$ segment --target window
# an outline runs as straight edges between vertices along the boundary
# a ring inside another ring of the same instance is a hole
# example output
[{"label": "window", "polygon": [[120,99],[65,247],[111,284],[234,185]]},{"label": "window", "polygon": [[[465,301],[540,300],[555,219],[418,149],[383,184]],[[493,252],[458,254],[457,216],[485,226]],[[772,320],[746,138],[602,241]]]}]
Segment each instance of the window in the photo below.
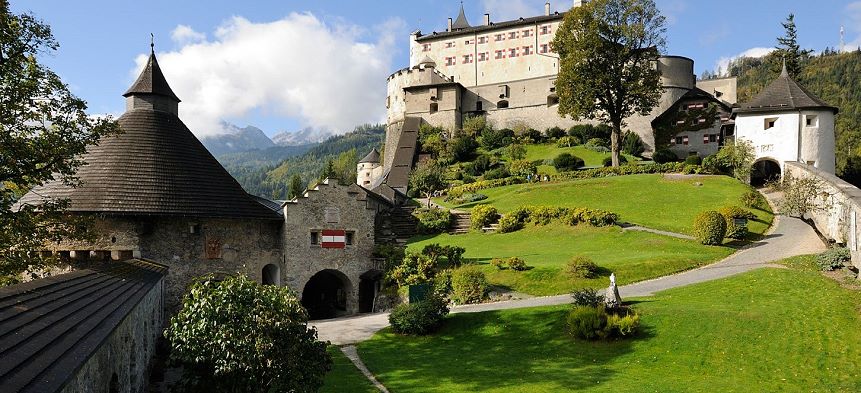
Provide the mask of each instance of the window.
[{"label": "window", "polygon": [[814,127],[818,126],[818,120],[817,116],[813,115],[807,115],[806,118],[806,126],[810,127]]},{"label": "window", "polygon": [[433,114],[434,113],[438,112],[438,103],[434,103],[436,102],[429,104],[429,113]]},{"label": "window", "polygon": [[503,34],[496,34],[495,37],[495,41],[500,42],[498,41],[503,41],[505,39],[505,35]]},{"label": "window", "polygon": [[476,102],[476,111],[483,111],[483,102],[479,100],[479,101]]},{"label": "window", "polygon": [[489,59],[489,52],[483,52],[478,54],[478,61],[480,62],[485,61]]},{"label": "window", "polygon": [[524,37],[528,37],[532,36],[532,30],[523,30],[521,36]]},{"label": "window", "polygon": [[719,134],[710,134],[709,137],[709,142],[715,143],[713,142],[718,142],[719,138]]},{"label": "window", "polygon": [[200,234],[201,232],[201,224],[197,223],[195,223],[189,225],[189,233],[192,234]]},{"label": "window", "polygon": [[539,53],[544,54],[549,52],[549,44],[541,44]]},{"label": "window", "polygon": [[464,44],[467,45],[472,45],[474,42],[473,41],[468,39],[469,40],[465,40]]},{"label": "window", "polygon": [[431,44],[423,44],[422,47],[423,52],[427,52],[431,50]]},{"label": "window", "polygon": [[486,36],[481,36],[483,37],[478,37],[478,44],[484,44],[488,42],[488,37]]},{"label": "window", "polygon": [[557,95],[553,94],[547,97],[547,106],[550,107],[556,105],[558,105],[559,101],[559,99]]},{"label": "window", "polygon": [[500,50],[496,50],[495,53],[495,59],[502,59],[506,56],[504,56],[504,51]]},{"label": "window", "polygon": [[345,234],[345,241],[346,245],[353,245],[354,241],[354,232],[350,231],[347,231]]},{"label": "window", "polygon": [[683,144],[683,137],[679,136],[678,136],[673,139],[673,144],[675,145],[679,145]]},{"label": "window", "polygon": [[455,43],[453,42],[447,42],[445,45],[446,48],[451,48],[455,47]]},{"label": "window", "polygon": [[522,46],[523,55],[525,56],[533,54],[533,47],[531,46],[524,46],[523,48]]},{"label": "window", "polygon": [[779,118],[768,118],[764,119],[764,129],[767,130],[772,128],[775,127],[777,119]]},{"label": "window", "polygon": [[316,231],[312,231],[310,234],[310,240],[312,245],[318,245],[319,243],[319,232]]},{"label": "window", "polygon": [[508,33],[508,39],[516,39],[517,37],[517,32],[512,32]]},{"label": "window", "polygon": [[446,57],[446,66],[451,66],[456,64],[456,58],[454,57]]},{"label": "window", "polygon": [[472,54],[468,54],[463,56],[463,60],[462,63],[465,64],[473,63],[473,56]]},{"label": "window", "polygon": [[509,102],[506,100],[502,100],[497,102],[497,108],[500,109],[504,109],[509,107]]},{"label": "window", "polygon": [[545,25],[540,27],[540,34],[543,35],[550,34],[552,30],[550,25]]},{"label": "window", "polygon": [[511,48],[510,47],[508,56],[511,57],[516,57],[518,56],[517,52],[517,48]]}]

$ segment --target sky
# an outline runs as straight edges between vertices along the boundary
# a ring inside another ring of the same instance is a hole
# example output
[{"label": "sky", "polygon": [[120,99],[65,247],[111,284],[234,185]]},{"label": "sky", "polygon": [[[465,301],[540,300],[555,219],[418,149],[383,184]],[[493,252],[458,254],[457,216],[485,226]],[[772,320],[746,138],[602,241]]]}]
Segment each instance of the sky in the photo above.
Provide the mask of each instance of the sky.
[{"label": "sky", "polygon": [[[447,17],[456,17],[461,2],[454,0],[380,0],[368,1],[328,0],[209,0],[205,1],[151,0],[11,0],[12,12],[31,12],[51,26],[61,49],[42,58],[70,87],[74,93],[88,102],[91,114],[122,115],[125,103],[121,96],[137,76],[149,53],[150,33],[155,36],[155,52],[172,89],[181,98],[180,117],[198,137],[223,132],[222,120],[239,126],[254,125],[270,135],[310,128],[322,132],[345,133],[357,125],[385,121],[386,76],[408,65],[409,33],[417,29],[423,32],[444,31]],[[714,70],[741,54],[758,56],[768,52],[783,31],[781,23],[789,13],[795,13],[801,47],[817,50],[839,47],[841,26],[845,26],[847,48],[861,46],[861,1],[835,0],[802,1],[792,0],[654,0],[667,20],[667,54],[687,56],[695,60],[695,71]],[[545,0],[464,0],[467,19],[477,25],[487,11],[495,22],[542,14]],[[567,11],[572,1],[550,1],[553,11]]]}]

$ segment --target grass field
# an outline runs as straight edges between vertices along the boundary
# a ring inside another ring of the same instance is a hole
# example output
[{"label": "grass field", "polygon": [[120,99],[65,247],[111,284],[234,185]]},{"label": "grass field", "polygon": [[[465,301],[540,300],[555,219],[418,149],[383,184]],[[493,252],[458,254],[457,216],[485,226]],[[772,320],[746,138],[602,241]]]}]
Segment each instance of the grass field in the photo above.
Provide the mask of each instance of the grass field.
[{"label": "grass field", "polygon": [[[691,241],[636,231],[623,231],[617,227],[598,228],[586,226],[571,227],[563,224],[553,224],[546,226],[528,225],[520,231],[504,234],[485,234],[476,232],[460,235],[444,235],[418,237],[411,240],[408,249],[418,250],[430,243],[460,246],[466,249],[465,258],[478,259],[491,284],[534,295],[550,295],[570,292],[579,288],[604,286],[611,271],[615,272],[620,284],[629,283],[670,274],[713,262],[731,254],[733,250],[729,248],[704,246]],[[589,256],[603,269],[601,277],[594,279],[575,279],[563,272],[567,262],[575,255]],[[522,272],[507,270],[501,271],[487,264],[493,257],[522,257],[533,269]]]},{"label": "grass field", "polygon": [[374,385],[370,383],[343,353],[336,346],[330,346],[328,352],[332,357],[333,363],[332,370],[326,375],[323,388],[319,391],[322,393],[340,393],[345,392],[372,393],[379,392]]},{"label": "grass field", "polygon": [[[653,228],[691,234],[693,221],[697,214],[707,209],[718,209],[727,205],[740,205],[738,198],[750,188],[732,178],[724,176],[702,176],[677,180],[658,175],[630,175],[605,178],[559,182],[524,184],[501,187],[478,191],[489,198],[478,203],[489,203],[504,213],[522,205],[541,205],[597,208],[611,211],[620,215],[621,220]],[[773,219],[772,212],[754,209],[759,220],[748,223],[751,232],[761,234],[767,229]],[[452,207],[468,210],[476,204],[472,203]],[[445,205],[444,201],[438,200],[440,204]]]},{"label": "grass field", "polygon": [[726,279],[670,290],[631,303],[642,315],[644,332],[636,339],[610,342],[586,342],[573,339],[564,333],[564,320],[568,306],[450,315],[441,331],[434,336],[418,338],[396,336],[387,329],[359,345],[360,354],[373,373],[392,392],[658,392],[861,392],[861,319],[859,315],[861,296],[840,286],[818,273],[793,269],[762,269]]},{"label": "grass field", "polygon": [[[584,160],[586,166],[603,166],[603,158],[610,157],[610,153],[603,153],[592,151],[581,145],[572,147],[558,147],[554,144],[530,144],[526,146],[526,159],[530,161],[552,159],[565,151]],[[557,173],[556,169],[551,165],[543,165],[538,168],[541,173],[553,174]],[[626,155],[629,163],[639,159],[632,156]]]}]

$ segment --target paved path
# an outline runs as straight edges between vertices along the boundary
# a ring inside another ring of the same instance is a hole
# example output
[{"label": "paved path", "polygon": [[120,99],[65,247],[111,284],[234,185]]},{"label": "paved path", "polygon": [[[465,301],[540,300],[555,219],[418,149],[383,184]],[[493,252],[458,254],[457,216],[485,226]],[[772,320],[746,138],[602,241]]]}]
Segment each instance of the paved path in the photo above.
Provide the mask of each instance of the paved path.
[{"label": "paved path", "polygon": [[[826,246],[812,228],[804,222],[795,218],[775,216],[775,222],[771,233],[762,240],[750,245],[719,262],[689,271],[620,287],[620,293],[622,297],[650,296],[659,291],[722,278],[767,266],[772,262],[792,256],[817,253],[825,250]],[[381,313],[314,322],[321,340],[328,340],[337,345],[351,344],[366,340],[379,330],[388,326],[388,313]],[[570,294],[500,302],[452,307],[452,313],[469,312],[477,312],[565,304],[571,302]]]},{"label": "paved path", "polygon": [[662,235],[672,237],[683,239],[692,240],[695,238],[693,236],[672,232],[664,231],[651,228],[644,227],[631,224],[626,224],[622,224],[623,231],[639,231]]},{"label": "paved path", "polygon": [[341,347],[341,350],[344,354],[357,368],[379,391],[385,393],[389,393],[386,387],[377,380],[359,357],[356,346],[351,345]]}]

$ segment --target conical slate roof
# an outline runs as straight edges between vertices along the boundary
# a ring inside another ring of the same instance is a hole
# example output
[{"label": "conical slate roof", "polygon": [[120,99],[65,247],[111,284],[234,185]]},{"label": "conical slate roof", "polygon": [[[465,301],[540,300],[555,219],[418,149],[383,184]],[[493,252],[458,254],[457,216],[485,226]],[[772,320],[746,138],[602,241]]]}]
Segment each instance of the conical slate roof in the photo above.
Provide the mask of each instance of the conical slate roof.
[{"label": "conical slate roof", "polygon": [[154,51],[151,51],[148,61],[141,74],[135,82],[122,96],[126,97],[137,94],[142,95],[146,94],[161,95],[175,100],[180,103],[180,100],[172,90],[168,84],[158,64]]},{"label": "conical slate roof", "polygon": [[463,4],[461,3],[460,11],[458,16],[452,25],[452,30],[459,30],[466,29],[471,27],[466,18],[464,11]]},{"label": "conical slate roof", "polygon": [[377,149],[373,148],[371,152],[370,152],[363,158],[358,162],[360,163],[380,163],[380,155]]},{"label": "conical slate roof", "polygon": [[[77,176],[83,183],[75,189],[55,181],[35,188],[21,199],[19,203],[39,204],[43,198],[67,198],[71,201],[70,211],[121,215],[172,216],[280,220],[279,216],[253,199],[207,150],[174,113],[146,108],[132,108],[117,120],[123,131],[120,135],[104,138],[99,145],[90,147],[83,157],[86,164],[78,169]],[[127,95],[148,94],[172,94],[152,55],[150,62]],[[151,80],[149,91],[139,92]]]},{"label": "conical slate roof", "polygon": [[752,100],[748,103],[742,104],[740,108],[735,111],[737,113],[746,113],[769,112],[789,110],[810,109],[820,109],[831,110],[837,113],[839,109],[828,104],[800,85],[790,77],[784,64],[781,75]]}]

